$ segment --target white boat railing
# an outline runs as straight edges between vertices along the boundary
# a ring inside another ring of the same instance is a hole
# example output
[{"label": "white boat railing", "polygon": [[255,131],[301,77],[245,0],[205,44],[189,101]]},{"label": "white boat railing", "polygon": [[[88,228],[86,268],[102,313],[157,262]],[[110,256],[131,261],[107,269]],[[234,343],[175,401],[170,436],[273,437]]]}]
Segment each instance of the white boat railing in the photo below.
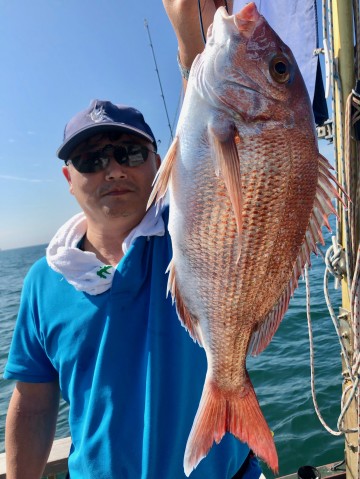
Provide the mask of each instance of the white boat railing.
[{"label": "white boat railing", "polygon": [[[48,479],[55,479],[59,474],[63,474],[64,478],[67,471],[67,461],[69,454],[71,443],[71,437],[65,437],[67,438],[58,439],[54,441],[48,460],[44,473],[44,477]],[[0,479],[6,479],[6,453],[2,453],[0,456]]]}]

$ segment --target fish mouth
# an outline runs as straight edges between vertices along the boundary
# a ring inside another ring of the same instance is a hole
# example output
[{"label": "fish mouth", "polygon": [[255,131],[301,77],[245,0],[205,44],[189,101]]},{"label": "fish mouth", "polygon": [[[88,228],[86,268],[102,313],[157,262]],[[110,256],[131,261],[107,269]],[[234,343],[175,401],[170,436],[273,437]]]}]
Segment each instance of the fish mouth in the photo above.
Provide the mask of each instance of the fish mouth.
[{"label": "fish mouth", "polygon": [[243,7],[241,11],[234,15],[234,21],[237,27],[239,32],[246,38],[250,38],[254,32],[256,24],[260,18],[260,15],[254,2],[251,2]]},{"label": "fish mouth", "polygon": [[[246,5],[237,13],[233,15],[229,15],[225,7],[219,7],[217,13],[219,15],[229,24],[230,23],[234,28],[238,32],[243,36],[248,39],[252,36],[258,21],[261,16],[254,2],[251,2]],[[212,28],[211,24],[208,36],[211,35]]]},{"label": "fish mouth", "polygon": [[257,8],[255,2],[251,2],[247,4],[234,16],[238,19],[238,20],[256,22],[260,17],[260,13],[259,13]]}]

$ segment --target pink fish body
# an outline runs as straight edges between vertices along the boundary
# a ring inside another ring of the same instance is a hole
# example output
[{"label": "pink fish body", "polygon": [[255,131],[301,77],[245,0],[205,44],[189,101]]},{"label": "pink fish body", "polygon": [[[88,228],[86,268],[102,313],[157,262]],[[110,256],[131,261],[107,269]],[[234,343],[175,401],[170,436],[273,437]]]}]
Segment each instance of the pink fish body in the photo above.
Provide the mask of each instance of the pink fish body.
[{"label": "pink fish body", "polygon": [[180,319],[190,334],[206,351],[208,366],[203,392],[186,448],[183,467],[187,476],[206,455],[214,442],[219,443],[226,432],[230,432],[245,443],[274,470],[278,471],[278,460],[272,434],[261,411],[246,368],[246,355],[260,353],[270,342],[286,311],[300,275],[318,241],[323,242],[321,227],[328,224],[327,216],[334,211],[330,198],[337,196],[327,160],[319,154],[311,106],[303,80],[291,52],[259,14],[254,3],[249,3],[236,15],[228,16],[224,8],[219,8],[209,31],[205,51],[194,60],[174,141],[160,169],[150,202],[163,197],[169,188],[170,213],[169,226],[173,247],[173,258],[169,268],[169,289],[175,300]]}]

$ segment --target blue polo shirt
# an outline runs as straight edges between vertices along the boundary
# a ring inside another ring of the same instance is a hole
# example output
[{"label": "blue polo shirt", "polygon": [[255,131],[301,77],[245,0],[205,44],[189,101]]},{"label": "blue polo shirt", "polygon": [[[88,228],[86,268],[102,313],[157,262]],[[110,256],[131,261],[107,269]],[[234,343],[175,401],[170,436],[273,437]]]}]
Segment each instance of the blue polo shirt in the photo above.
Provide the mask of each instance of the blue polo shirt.
[{"label": "blue polo shirt", "polygon": [[[206,373],[206,359],[204,350],[194,343],[180,323],[170,297],[166,298],[167,276],[165,272],[171,257],[171,244],[167,231],[164,236],[138,237],[117,267],[111,289],[96,296],[78,291],[59,274],[51,269],[44,258],[35,263],[25,279],[19,312],[4,377],[32,383],[59,381],[63,398],[69,403],[69,421],[72,440],[69,462],[70,479],[184,479],[183,460],[186,443],[199,402]],[[241,466],[249,451],[246,445],[227,433],[219,445],[215,445],[191,475],[191,479],[230,479]]]}]

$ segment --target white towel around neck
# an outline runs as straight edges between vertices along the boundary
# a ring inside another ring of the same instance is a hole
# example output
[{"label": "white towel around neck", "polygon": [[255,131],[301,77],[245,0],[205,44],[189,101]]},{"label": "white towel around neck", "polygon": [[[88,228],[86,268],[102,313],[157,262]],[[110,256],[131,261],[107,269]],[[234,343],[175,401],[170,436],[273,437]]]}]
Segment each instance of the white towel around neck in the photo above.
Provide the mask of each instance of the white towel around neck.
[{"label": "white towel around neck", "polygon": [[[78,246],[86,232],[87,228],[87,221],[84,213],[79,213],[74,216],[61,227],[54,236],[46,250],[46,256],[49,266],[55,271],[59,273],[72,285],[79,291],[83,291],[91,295],[95,295],[100,294],[107,290],[111,287],[116,268],[105,264],[99,260],[93,252],[82,251]],[[148,211],[141,222],[133,229],[124,241],[122,245],[124,256],[134,241],[141,236],[163,236],[165,232],[165,226],[161,214],[156,215],[156,209],[153,205]]]}]

